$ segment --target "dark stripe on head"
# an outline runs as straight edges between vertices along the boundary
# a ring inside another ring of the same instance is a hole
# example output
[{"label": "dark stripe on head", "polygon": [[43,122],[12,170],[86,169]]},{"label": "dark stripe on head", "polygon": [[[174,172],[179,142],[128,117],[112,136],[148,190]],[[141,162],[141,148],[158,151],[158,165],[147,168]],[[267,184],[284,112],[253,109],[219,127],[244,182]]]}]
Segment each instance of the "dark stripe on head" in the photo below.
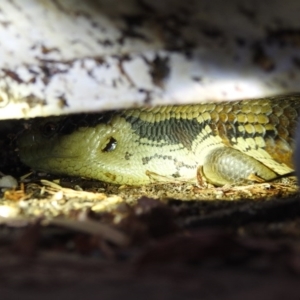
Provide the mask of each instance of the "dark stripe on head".
[{"label": "dark stripe on head", "polygon": [[206,122],[200,123],[195,119],[179,119],[171,118],[166,120],[155,122],[148,122],[132,116],[128,116],[124,115],[126,121],[130,123],[133,130],[140,138],[144,138],[150,141],[159,142],[163,142],[167,144],[173,145],[182,144],[186,149],[191,149],[193,143],[199,134],[203,129],[207,123]]}]

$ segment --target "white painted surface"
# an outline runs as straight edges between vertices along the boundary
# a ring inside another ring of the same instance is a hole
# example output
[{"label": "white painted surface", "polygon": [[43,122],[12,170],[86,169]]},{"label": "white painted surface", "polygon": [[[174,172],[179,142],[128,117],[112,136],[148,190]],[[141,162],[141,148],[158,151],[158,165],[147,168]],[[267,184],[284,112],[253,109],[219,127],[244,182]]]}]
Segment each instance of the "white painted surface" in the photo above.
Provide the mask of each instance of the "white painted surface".
[{"label": "white painted surface", "polygon": [[159,104],[230,100],[255,97],[299,91],[300,65],[299,43],[300,37],[300,2],[296,0],[263,0],[233,0],[229,1],[215,0],[195,1],[167,0],[100,0],[96,1],[64,0],[49,1],[31,0],[1,0],[0,7],[0,119],[29,117],[118,108],[147,104]]}]

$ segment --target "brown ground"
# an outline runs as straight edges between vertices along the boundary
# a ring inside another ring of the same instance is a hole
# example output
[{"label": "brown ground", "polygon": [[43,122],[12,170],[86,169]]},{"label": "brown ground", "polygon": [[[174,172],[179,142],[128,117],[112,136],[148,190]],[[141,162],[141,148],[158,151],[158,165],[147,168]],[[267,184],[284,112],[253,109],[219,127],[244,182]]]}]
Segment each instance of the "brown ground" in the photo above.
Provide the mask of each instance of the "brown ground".
[{"label": "brown ground", "polygon": [[[276,183],[267,183],[235,188],[230,187],[201,189],[190,185],[161,185],[138,189],[108,186],[96,182],[79,179],[62,178],[58,181],[46,174],[31,174],[14,190],[3,191],[0,195],[0,270],[0,299],[52,299],[58,297],[77,299],[118,299],[122,298],[139,299],[255,299],[300,299],[300,204],[295,179],[284,179]],[[3,172],[18,176],[28,172],[19,162],[12,146],[5,153],[2,146],[0,152],[2,159],[0,165]],[[0,144],[6,145],[8,140],[0,139]]]}]

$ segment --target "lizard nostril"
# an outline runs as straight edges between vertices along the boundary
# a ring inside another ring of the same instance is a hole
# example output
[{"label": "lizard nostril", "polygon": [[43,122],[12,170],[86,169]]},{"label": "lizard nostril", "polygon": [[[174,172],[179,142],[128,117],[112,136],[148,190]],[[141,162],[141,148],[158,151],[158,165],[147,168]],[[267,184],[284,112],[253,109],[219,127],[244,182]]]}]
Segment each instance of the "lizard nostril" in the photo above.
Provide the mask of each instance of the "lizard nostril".
[{"label": "lizard nostril", "polygon": [[58,127],[56,123],[51,122],[47,122],[47,123],[43,125],[41,130],[42,130],[43,135],[46,137],[50,137],[56,132]]}]

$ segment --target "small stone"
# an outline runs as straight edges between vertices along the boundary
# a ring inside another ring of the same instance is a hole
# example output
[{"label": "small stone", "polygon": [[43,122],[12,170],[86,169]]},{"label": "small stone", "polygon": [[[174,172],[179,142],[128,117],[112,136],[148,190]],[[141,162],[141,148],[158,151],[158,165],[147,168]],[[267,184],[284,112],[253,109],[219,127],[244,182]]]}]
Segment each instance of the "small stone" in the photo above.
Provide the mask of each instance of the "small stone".
[{"label": "small stone", "polygon": [[3,188],[15,188],[19,185],[18,184],[17,180],[13,177],[9,175],[7,175],[3,176],[0,180],[0,187]]},{"label": "small stone", "polygon": [[0,205],[0,217],[7,218],[12,218],[18,216],[18,215],[20,211],[20,209],[19,208],[14,206]]}]

